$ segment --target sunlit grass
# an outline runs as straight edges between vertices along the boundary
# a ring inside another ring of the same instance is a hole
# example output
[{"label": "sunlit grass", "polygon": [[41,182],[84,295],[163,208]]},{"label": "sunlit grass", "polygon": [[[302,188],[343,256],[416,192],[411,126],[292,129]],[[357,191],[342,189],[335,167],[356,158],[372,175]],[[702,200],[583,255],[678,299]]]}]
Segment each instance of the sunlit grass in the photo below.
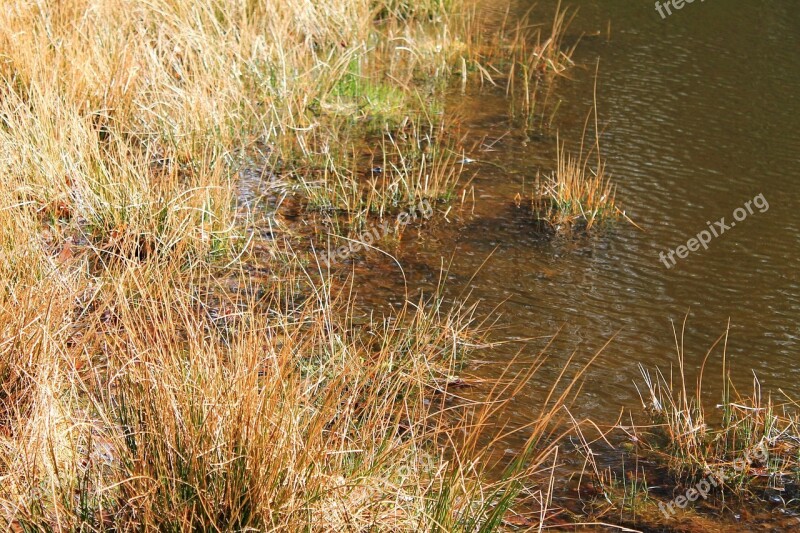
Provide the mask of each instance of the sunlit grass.
[{"label": "sunlit grass", "polygon": [[357,317],[355,292],[317,271],[283,239],[252,245],[248,218],[236,212],[236,177],[243,168],[256,164],[277,191],[296,193],[303,206],[356,227],[425,200],[442,207],[457,194],[462,157],[457,130],[442,114],[441,93],[468,57],[473,72],[489,73],[474,61],[474,12],[470,3],[338,0],[268,2],[69,0],[55,3],[7,2],[0,14],[0,286],[0,521],[6,529],[99,531],[104,530],[498,530],[508,509],[530,496],[545,511],[551,491],[541,468],[556,459],[554,427],[569,396],[554,393],[542,410],[531,414],[528,443],[501,476],[490,477],[492,442],[482,440],[493,420],[540,364],[495,386],[482,402],[456,398],[452,391],[466,356],[481,346],[485,328],[468,305],[444,306],[438,298],[411,302],[384,316]]},{"label": "sunlit grass", "polygon": [[[650,526],[672,522],[690,524],[695,517],[698,525],[711,523],[705,514],[719,505],[735,508],[752,504],[754,500],[768,498],[789,514],[797,510],[797,501],[793,496],[799,479],[800,429],[796,400],[787,396],[780,400],[762,394],[761,384],[756,376],[752,377],[752,391],[748,394],[736,390],[727,353],[728,331],[720,337],[694,365],[684,346],[685,321],[681,331],[675,331],[676,358],[669,368],[648,369],[639,364],[642,379],[637,385],[645,418],[634,412],[629,420],[622,419],[593,442],[618,432],[625,439],[619,443],[622,464],[602,465],[588,440],[582,438],[579,449],[586,460],[584,477],[591,480],[580,489],[585,511],[593,520],[610,520],[619,524]],[[706,386],[712,380],[721,384],[721,396],[709,395]],[[709,374],[707,366],[721,369],[719,377]],[[676,505],[678,496],[693,503]]]},{"label": "sunlit grass", "polygon": [[[783,494],[780,503],[784,508],[796,509],[798,503],[791,496],[798,481],[800,449],[799,422],[796,401],[788,397],[780,401],[763,395],[758,377],[753,376],[751,394],[739,393],[734,386],[727,354],[728,332],[718,338],[692,372],[689,357],[684,348],[685,321],[682,330],[675,332],[676,358],[674,368],[650,370],[641,365],[642,386],[638,388],[645,413],[649,420],[619,426],[626,434],[625,458],[630,462],[622,473],[622,484],[610,468],[599,470],[593,458],[587,455],[587,461],[595,467],[592,477],[601,489],[601,495],[589,499],[599,518],[618,514],[619,518],[645,524],[662,523],[665,514],[675,516],[674,498],[705,484],[702,499],[710,498],[729,504]],[[707,373],[707,366],[718,366],[721,361],[721,397],[709,396],[703,388],[713,377]],[[638,496],[627,492],[639,486]]]},{"label": "sunlit grass", "polygon": [[[501,478],[487,476],[493,443],[480,443],[490,424],[540,365],[541,353],[528,370],[496,387],[488,401],[453,406],[450,388],[470,352],[481,345],[485,327],[465,305],[447,312],[438,300],[410,303],[389,317],[356,322],[347,291],[339,293],[310,280],[299,270],[262,287],[260,297],[247,290],[236,295],[222,289],[232,276],[216,279],[205,266],[197,263],[187,275],[176,261],[115,264],[113,278],[89,283],[42,282],[32,291],[4,298],[0,310],[3,325],[0,374],[3,378],[0,450],[0,512],[7,525],[26,528],[103,529],[327,529],[352,527],[403,530],[442,528],[449,531],[495,530],[524,487],[536,483],[537,471],[556,457],[555,424],[575,382],[569,382],[540,412],[532,413],[529,443]],[[256,280],[233,275],[240,287],[252,287]]]},{"label": "sunlit grass", "polygon": [[537,179],[533,201],[533,209],[538,218],[545,221],[558,230],[579,227],[589,230],[599,222],[616,217],[618,213],[615,204],[615,188],[605,173],[605,165],[601,160],[595,167],[591,167],[588,161],[577,158],[565,151],[563,144],[559,144],[557,151],[557,166],[553,172]]},{"label": "sunlit grass", "polygon": [[[690,382],[687,373],[682,330],[678,347],[678,376],[665,376],[660,369],[653,374],[645,368],[641,369],[645,384],[643,401],[654,422],[658,424],[654,437],[644,441],[679,479],[690,479],[709,472],[724,472],[726,476],[725,488],[741,495],[757,487],[779,487],[788,482],[797,482],[799,449],[797,404],[791,397],[777,403],[773,398],[763,396],[758,378],[754,376],[750,395],[744,395],[736,391],[730,375],[730,364],[727,360],[727,333],[716,342],[705,356],[695,383]],[[703,386],[707,378],[704,374],[706,363],[722,340],[722,396],[716,404],[713,414],[708,412],[708,402],[703,395]]]}]

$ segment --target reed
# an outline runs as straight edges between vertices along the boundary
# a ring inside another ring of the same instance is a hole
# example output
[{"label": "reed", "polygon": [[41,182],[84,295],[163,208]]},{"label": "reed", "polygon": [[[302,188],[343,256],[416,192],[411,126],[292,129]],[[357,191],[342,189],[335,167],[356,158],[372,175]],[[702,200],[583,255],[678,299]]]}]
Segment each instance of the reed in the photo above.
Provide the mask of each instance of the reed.
[{"label": "reed", "polygon": [[590,167],[588,159],[576,158],[566,151],[563,144],[559,144],[557,150],[557,165],[555,170],[543,178],[537,176],[532,204],[534,212],[538,219],[546,222],[558,231],[576,228],[592,229],[597,223],[617,216],[617,209],[615,205],[615,188],[605,173],[605,164],[600,160],[594,168]]},{"label": "reed", "polygon": [[[735,387],[727,354],[728,330],[718,339],[695,365],[684,347],[685,320],[681,332],[675,331],[676,356],[674,365],[667,369],[648,369],[641,365],[642,386],[637,386],[646,420],[633,416],[628,424],[617,423],[590,442],[582,437],[579,449],[586,461],[586,474],[591,482],[581,486],[580,495],[585,505],[582,512],[593,520],[608,520],[625,527],[663,527],[665,518],[676,521],[680,527],[701,527],[709,522],[703,517],[710,508],[752,505],[757,500],[769,500],[790,514],[797,511],[797,502],[794,496],[799,480],[800,428],[796,401],[788,397],[779,400],[763,395],[758,378],[753,376],[751,393],[740,393]],[[624,435],[620,448],[623,465],[600,467],[591,446],[601,440],[609,444],[609,434],[620,430]],[[710,365],[720,366],[721,396],[714,398],[704,390],[710,378],[706,371]],[[693,504],[676,506],[676,498],[687,496]]]},{"label": "reed", "polygon": [[[759,489],[780,487],[797,482],[798,459],[798,418],[795,401],[788,397],[778,403],[771,397],[763,397],[758,377],[753,377],[752,392],[748,395],[740,394],[733,384],[726,352],[728,331],[718,339],[704,357],[699,373],[693,386],[686,374],[682,330],[678,348],[678,363],[677,376],[668,378],[659,370],[654,375],[642,367],[645,396],[643,403],[657,425],[655,431],[645,432],[653,437],[644,441],[679,480],[690,480],[711,472],[723,472],[725,479],[724,488],[740,496]],[[713,413],[707,413],[707,399],[703,395],[705,363],[722,341],[722,394]]]},{"label": "reed", "polygon": [[[506,94],[509,100],[511,118],[527,130],[541,129],[545,128],[545,118],[548,118],[548,128],[552,123],[553,119],[558,110],[559,102],[549,107],[549,100],[557,78],[565,73],[573,64],[572,56],[579,41],[567,49],[563,44],[564,38],[575,15],[575,11],[563,8],[560,1],[556,7],[548,34],[543,35],[542,28],[533,24],[530,19],[530,13],[514,26],[514,30],[508,32],[507,55],[511,62],[508,71],[506,86]],[[540,102],[542,89],[545,91],[544,100]]]}]

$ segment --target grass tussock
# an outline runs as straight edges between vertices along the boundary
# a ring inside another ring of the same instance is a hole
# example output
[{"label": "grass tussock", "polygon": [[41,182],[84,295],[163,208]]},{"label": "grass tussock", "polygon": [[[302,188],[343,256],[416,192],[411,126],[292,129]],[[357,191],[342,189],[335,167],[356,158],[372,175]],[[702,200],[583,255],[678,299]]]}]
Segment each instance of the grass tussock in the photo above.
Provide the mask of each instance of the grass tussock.
[{"label": "grass tussock", "polygon": [[[720,513],[745,508],[758,512],[767,506],[791,517],[797,512],[800,490],[800,421],[797,402],[789,396],[779,400],[763,394],[758,378],[753,376],[751,392],[743,393],[735,388],[727,355],[728,332],[717,339],[696,367],[696,375],[689,372],[692,365],[684,350],[683,333],[675,331],[676,365],[668,370],[640,368],[643,386],[637,386],[648,421],[631,420],[629,424],[618,423],[592,441],[581,439],[578,450],[585,460],[585,468],[577,489],[583,508],[578,516],[607,521],[626,527],[651,527],[708,528],[718,523]],[[621,462],[602,465],[593,451],[602,439],[610,447],[609,434],[620,430],[624,435],[618,451]],[[720,367],[722,381],[721,396],[714,399],[703,390],[708,381],[707,366]]]},{"label": "grass tussock", "polygon": [[[646,387],[643,401],[657,428],[645,442],[678,479],[692,479],[710,472],[722,472],[725,477],[725,488],[738,495],[765,489],[794,492],[800,472],[797,404],[790,397],[781,402],[763,396],[758,378],[754,376],[751,394],[743,394],[737,391],[731,379],[729,364],[726,358],[727,331],[706,354],[695,384],[690,383],[687,379],[682,341],[678,348],[678,362],[677,375],[667,377],[659,369],[653,374],[642,367],[642,373]],[[706,363],[719,342],[724,340],[722,358],[723,392],[712,413],[707,412],[707,402],[703,395],[703,376]]]},{"label": "grass tussock", "polygon": [[594,120],[594,142],[584,157],[584,149],[587,129],[591,115],[587,115],[578,157],[567,152],[564,145],[557,140],[557,168],[543,179],[537,175],[532,202],[532,209],[538,219],[547,223],[558,232],[576,229],[591,230],[596,224],[615,219],[621,214],[630,221],[615,203],[615,187],[606,173],[604,160],[601,153],[600,132],[597,110],[597,87],[595,82],[593,114]]},{"label": "grass tussock", "polygon": [[537,218],[544,221],[557,230],[580,228],[589,230],[598,223],[617,216],[617,210],[615,204],[615,188],[606,174],[604,163],[600,160],[594,168],[590,167],[588,159],[576,158],[566,151],[563,144],[559,144],[557,151],[557,168],[543,178],[537,177],[532,205]]},{"label": "grass tussock", "polygon": [[[600,469],[586,445],[587,464],[592,466],[593,491],[585,491],[592,514],[598,519],[611,519],[622,525],[658,527],[678,519],[682,527],[709,527],[711,521],[703,517],[708,513],[716,516],[722,508],[759,508],[766,502],[791,516],[797,509],[800,476],[797,402],[788,397],[780,401],[763,396],[758,378],[753,377],[751,394],[740,393],[734,386],[726,353],[728,338],[727,332],[714,343],[700,362],[696,376],[690,376],[681,330],[680,336],[676,333],[677,366],[667,371],[657,369],[653,372],[640,366],[644,386],[640,390],[644,410],[650,422],[619,426],[627,438],[623,445],[623,467]],[[707,366],[720,364],[712,356],[721,350],[722,396],[716,399],[704,393]]]},{"label": "grass tussock", "polygon": [[[607,175],[600,140],[601,132],[598,118],[597,103],[597,70],[595,71],[594,102],[591,113],[587,114],[577,157],[569,153],[557,137],[556,144],[556,169],[542,179],[538,174],[534,187],[532,202],[532,209],[535,216],[546,223],[557,232],[577,229],[588,230],[601,223],[616,219],[620,214],[635,226],[633,222],[616,206],[615,199],[616,188]],[[591,117],[593,120],[594,139],[584,156],[586,135]]]},{"label": "grass tussock", "polygon": [[26,529],[295,530],[403,530],[492,531],[501,525],[508,509],[522,496],[547,506],[547,487],[535,490],[535,473],[556,457],[552,432],[571,385],[533,417],[530,441],[499,479],[487,476],[491,445],[479,444],[479,435],[532,371],[493,391],[490,401],[453,406],[451,391],[464,358],[480,342],[481,327],[467,307],[448,312],[435,302],[410,304],[386,320],[354,321],[351,304],[324,287],[287,277],[270,287],[252,286],[252,277],[239,278],[240,296],[232,296],[205,268],[197,266],[189,277],[176,265],[151,262],[121,268],[113,279],[75,284],[43,284],[34,292],[4,298],[2,308],[2,416],[0,420],[0,514],[7,527]]}]

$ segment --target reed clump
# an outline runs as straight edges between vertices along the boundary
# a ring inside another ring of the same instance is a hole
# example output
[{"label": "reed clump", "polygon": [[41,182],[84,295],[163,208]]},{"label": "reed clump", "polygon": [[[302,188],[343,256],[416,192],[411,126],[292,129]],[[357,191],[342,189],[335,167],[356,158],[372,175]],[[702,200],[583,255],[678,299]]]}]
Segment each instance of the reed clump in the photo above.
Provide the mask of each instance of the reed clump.
[{"label": "reed clump", "polygon": [[[678,369],[676,376],[667,378],[659,369],[653,375],[646,369],[641,369],[645,384],[643,403],[656,425],[654,429],[642,433],[642,444],[680,481],[689,481],[712,474],[722,479],[721,490],[727,490],[737,496],[745,496],[755,492],[772,491],[794,493],[800,478],[800,439],[796,401],[787,397],[782,402],[763,395],[758,378],[753,377],[752,392],[748,395],[739,393],[732,382],[729,363],[723,350],[722,369],[723,393],[713,413],[707,412],[707,401],[703,396],[703,371],[711,351],[706,356],[694,386],[688,382],[685,370],[685,356],[681,345],[678,350]],[[724,339],[727,346],[727,332]]]},{"label": "reed clump", "polygon": [[[662,523],[664,518],[673,519],[687,502],[697,502],[678,516],[681,520],[695,518],[702,524],[701,510],[744,502],[769,501],[771,505],[779,505],[789,513],[796,511],[800,466],[798,455],[800,451],[800,428],[796,402],[788,397],[781,401],[763,395],[757,377],[753,377],[751,394],[741,394],[734,386],[727,354],[727,332],[716,341],[699,364],[697,376],[689,376],[682,332],[676,335],[677,366],[668,372],[657,369],[653,372],[640,365],[644,387],[640,389],[643,407],[650,423],[635,423],[619,427],[626,435],[626,469],[619,475],[610,470],[600,471],[590,456],[587,460],[594,466],[594,478],[602,489],[602,497],[592,498],[597,516],[618,516],[616,520],[629,525]],[[706,367],[714,361],[713,354],[721,346],[722,396],[709,406],[710,398],[702,392],[707,379]]]},{"label": "reed clump", "polygon": [[618,213],[615,203],[615,188],[605,171],[605,163],[600,159],[593,168],[587,159],[576,158],[566,151],[563,144],[558,144],[556,169],[544,177],[538,176],[534,186],[532,205],[533,210],[538,219],[547,223],[557,231],[567,231],[578,228],[590,230],[597,224],[606,220],[616,218]]},{"label": "reed clump", "polygon": [[[640,365],[643,387],[638,387],[646,420],[633,416],[628,424],[620,422],[593,441],[582,440],[579,449],[586,462],[586,474],[591,481],[580,486],[578,492],[585,505],[582,512],[594,520],[607,520],[624,527],[660,527],[673,522],[679,527],[703,528],[714,522],[720,511],[744,507],[758,509],[768,502],[770,508],[778,507],[790,517],[797,511],[800,488],[800,420],[797,401],[787,396],[780,400],[763,394],[759,380],[754,375],[750,394],[740,393],[734,385],[727,353],[728,332],[719,338],[696,366],[688,362],[683,341],[683,330],[675,335],[676,364],[668,370],[658,368],[652,371]],[[601,439],[610,445],[609,435],[621,431],[622,442],[617,441],[622,464],[600,466],[592,450]],[[722,397],[714,398],[703,392],[708,381],[707,366],[721,366]],[[698,368],[697,374],[690,375],[690,367]],[[721,353],[721,361],[713,356]]]}]

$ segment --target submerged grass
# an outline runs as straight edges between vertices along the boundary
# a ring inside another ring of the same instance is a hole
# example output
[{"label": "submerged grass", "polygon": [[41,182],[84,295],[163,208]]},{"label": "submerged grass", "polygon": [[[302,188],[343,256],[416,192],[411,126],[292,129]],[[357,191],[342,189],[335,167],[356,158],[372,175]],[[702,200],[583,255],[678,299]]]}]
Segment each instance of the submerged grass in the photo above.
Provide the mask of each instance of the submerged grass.
[{"label": "submerged grass", "polygon": [[291,176],[297,181],[294,190],[299,190],[307,202],[306,207],[326,215],[325,224],[359,230],[371,218],[383,219],[421,201],[428,201],[432,204],[446,203],[453,197],[463,167],[459,161],[458,140],[444,123],[434,128],[429,122],[424,130],[416,122],[406,119],[395,132],[385,132],[365,141],[360,153],[342,153],[342,149],[329,145],[305,167],[292,169]]}]

